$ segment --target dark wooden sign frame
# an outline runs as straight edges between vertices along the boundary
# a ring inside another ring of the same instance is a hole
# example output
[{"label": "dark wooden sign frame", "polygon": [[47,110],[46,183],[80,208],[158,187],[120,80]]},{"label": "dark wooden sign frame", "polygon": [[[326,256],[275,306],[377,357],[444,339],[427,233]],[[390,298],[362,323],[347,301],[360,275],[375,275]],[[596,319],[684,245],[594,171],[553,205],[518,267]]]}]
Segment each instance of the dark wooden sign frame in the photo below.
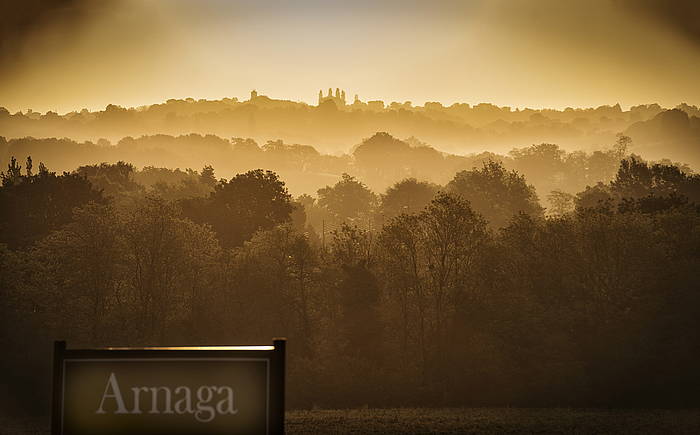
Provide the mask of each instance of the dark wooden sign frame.
[{"label": "dark wooden sign frame", "polygon": [[110,348],[82,349],[67,349],[65,341],[54,341],[53,376],[51,435],[71,435],[63,433],[63,408],[64,369],[66,360],[133,359],[193,359],[213,360],[218,358],[225,359],[265,359],[269,361],[269,409],[267,425],[269,434],[284,434],[285,386],[285,361],[286,339],[275,339],[272,346],[196,346],[174,347]]}]

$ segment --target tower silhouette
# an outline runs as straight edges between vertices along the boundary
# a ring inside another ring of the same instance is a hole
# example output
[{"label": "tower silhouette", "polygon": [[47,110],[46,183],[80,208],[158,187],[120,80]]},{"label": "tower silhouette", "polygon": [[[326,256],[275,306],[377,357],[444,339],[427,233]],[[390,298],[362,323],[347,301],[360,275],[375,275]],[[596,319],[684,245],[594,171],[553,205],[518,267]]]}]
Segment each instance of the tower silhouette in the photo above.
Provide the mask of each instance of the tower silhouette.
[{"label": "tower silhouette", "polygon": [[343,107],[347,105],[346,100],[346,93],[343,89],[342,91],[338,88],[336,88],[334,96],[332,88],[328,88],[328,92],[326,96],[324,96],[323,91],[319,89],[318,100],[319,105],[325,101],[329,100],[334,102],[337,107]]}]

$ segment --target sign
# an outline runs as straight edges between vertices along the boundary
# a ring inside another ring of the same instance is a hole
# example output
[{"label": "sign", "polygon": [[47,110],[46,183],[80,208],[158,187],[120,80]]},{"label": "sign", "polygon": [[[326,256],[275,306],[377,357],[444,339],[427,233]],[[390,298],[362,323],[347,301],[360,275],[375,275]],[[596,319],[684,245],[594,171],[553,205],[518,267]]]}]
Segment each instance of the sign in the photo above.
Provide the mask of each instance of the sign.
[{"label": "sign", "polygon": [[52,435],[102,435],[119,434],[140,435],[276,434],[284,432],[285,340],[274,340],[274,346],[228,346],[66,349],[66,342],[56,342],[54,349],[54,381],[52,423]]}]

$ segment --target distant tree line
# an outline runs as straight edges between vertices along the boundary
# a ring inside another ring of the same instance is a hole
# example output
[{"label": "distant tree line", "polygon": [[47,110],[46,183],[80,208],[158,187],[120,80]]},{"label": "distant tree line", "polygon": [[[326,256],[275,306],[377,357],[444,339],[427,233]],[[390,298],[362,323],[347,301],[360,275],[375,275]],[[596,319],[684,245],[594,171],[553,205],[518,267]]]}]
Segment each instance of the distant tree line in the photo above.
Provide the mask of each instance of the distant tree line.
[{"label": "distant tree line", "polygon": [[[190,191],[201,187],[190,182],[195,179],[187,175],[189,168],[215,165],[220,173],[243,173],[260,167],[272,170],[287,182],[291,194],[313,194],[340,178],[344,173],[362,180],[374,192],[383,192],[408,177],[444,186],[451,181],[455,173],[481,166],[490,161],[501,163],[507,170],[515,170],[534,186],[544,206],[552,209],[550,193],[555,192],[573,195],[599,182],[607,183],[615,176],[620,160],[637,150],[629,137],[619,134],[610,145],[594,151],[566,151],[556,144],[541,143],[522,148],[515,148],[505,155],[486,152],[462,155],[444,153],[412,136],[402,141],[385,132],[378,132],[357,145],[350,154],[336,155],[322,154],[312,146],[285,143],[281,140],[268,141],[260,146],[254,139],[236,137],[228,139],[212,135],[192,134],[174,137],[162,134],[135,138],[126,137],[113,144],[106,140],[78,142],[70,139],[42,138],[0,139],[0,163],[4,167],[15,156],[40,156],[42,161],[54,170],[72,171],[77,167],[92,166],[94,162],[128,162],[144,170],[134,172],[134,180],[148,189],[157,183],[164,183],[162,189],[173,188],[177,190],[159,193],[172,200],[177,196],[202,195],[207,192]],[[677,166],[687,172],[690,168],[665,159],[664,164]],[[110,195],[110,186],[101,186]]]},{"label": "distant tree line", "polygon": [[109,104],[102,110],[90,111],[86,109],[61,114],[51,111],[41,113],[30,110],[13,113],[0,106],[0,129],[6,137],[37,137],[104,138],[114,141],[124,137],[136,137],[163,134],[177,136],[191,133],[212,134],[225,138],[236,136],[251,137],[263,143],[270,138],[283,138],[294,143],[317,144],[320,151],[333,154],[347,151],[348,144],[353,144],[377,131],[385,130],[401,137],[419,137],[442,150],[460,154],[482,149],[505,149],[515,144],[555,142],[569,149],[577,149],[595,144],[610,143],[619,131],[632,137],[641,149],[653,153],[647,157],[657,159],[663,156],[697,165],[700,161],[695,148],[700,137],[700,110],[696,105],[680,104],[674,108],[665,108],[657,104],[637,105],[625,110],[618,104],[587,108],[567,108],[563,110],[501,107],[486,103],[477,104],[455,103],[447,107],[437,102],[427,102],[422,106],[413,105],[410,101],[387,103],[377,101],[338,106],[332,99],[325,98],[322,104],[312,106],[305,103],[275,99],[260,95],[253,96],[243,102],[231,97],[217,100],[172,99],[162,103],[130,108]]},{"label": "distant tree line", "polygon": [[187,171],[147,168],[138,172],[128,163],[90,165],[59,175],[27,159],[24,167],[12,158],[0,186],[0,344],[3,350],[0,366],[8,387],[1,403],[42,413],[48,409],[51,339],[67,339],[71,346],[267,343],[274,336],[289,337],[289,406],[300,407],[494,405],[511,406],[697,406],[700,377],[696,368],[700,350],[700,297],[697,273],[700,263],[700,177],[669,164],[653,164],[627,156],[609,182],[594,184],[572,196],[559,195],[555,214],[541,207],[536,191],[519,172],[491,159],[476,168],[460,171],[444,186],[408,177],[378,196],[359,180],[347,174],[313,196],[292,197],[276,173],[257,169],[217,181],[212,167]]}]

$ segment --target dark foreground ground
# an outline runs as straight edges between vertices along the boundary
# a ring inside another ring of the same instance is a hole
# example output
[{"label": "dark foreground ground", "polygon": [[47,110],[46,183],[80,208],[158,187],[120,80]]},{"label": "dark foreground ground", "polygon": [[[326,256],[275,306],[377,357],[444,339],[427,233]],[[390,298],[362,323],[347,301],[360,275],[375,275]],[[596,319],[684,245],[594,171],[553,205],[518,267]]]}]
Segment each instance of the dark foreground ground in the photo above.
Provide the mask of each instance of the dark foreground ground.
[{"label": "dark foreground ground", "polygon": [[603,410],[569,409],[476,408],[472,409],[384,409],[295,411],[287,414],[287,429],[289,434],[346,433],[359,434],[382,434],[386,433],[409,434],[447,433],[454,434],[608,434],[700,434],[700,410]]},{"label": "dark foreground ground", "polygon": [[[368,409],[293,411],[287,413],[287,433],[293,434],[489,434],[700,434],[700,410],[621,410],[575,409],[472,408],[468,409]],[[36,424],[28,421],[18,422],[1,418],[0,423],[0,435],[30,434],[35,435],[48,435],[48,431]]]}]

